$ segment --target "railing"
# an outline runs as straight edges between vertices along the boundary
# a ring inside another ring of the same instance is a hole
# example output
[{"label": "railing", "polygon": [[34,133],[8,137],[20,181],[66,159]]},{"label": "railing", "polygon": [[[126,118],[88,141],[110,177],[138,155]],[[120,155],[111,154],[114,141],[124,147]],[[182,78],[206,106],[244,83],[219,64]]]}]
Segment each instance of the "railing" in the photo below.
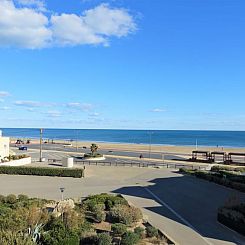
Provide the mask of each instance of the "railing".
[{"label": "railing", "polygon": [[187,165],[182,164],[166,163],[155,163],[137,162],[121,162],[113,161],[115,162],[107,161],[89,161],[79,160],[75,160],[74,163],[79,164],[88,165],[92,165],[99,166],[97,165],[104,166],[122,166],[141,167],[164,167],[177,169],[184,168],[195,170],[195,169],[200,170],[206,170],[207,166]]}]

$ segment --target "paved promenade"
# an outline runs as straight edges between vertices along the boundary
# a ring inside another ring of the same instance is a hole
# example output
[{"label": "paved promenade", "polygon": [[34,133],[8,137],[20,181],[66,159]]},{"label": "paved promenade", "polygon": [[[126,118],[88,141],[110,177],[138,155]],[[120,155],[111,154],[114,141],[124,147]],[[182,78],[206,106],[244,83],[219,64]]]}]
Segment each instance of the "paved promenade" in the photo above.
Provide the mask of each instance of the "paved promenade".
[{"label": "paved promenade", "polygon": [[14,176],[0,175],[0,193],[5,195],[11,193],[18,194],[23,193],[35,197],[40,197],[50,199],[60,199],[59,187],[65,187],[65,197],[71,197],[78,198],[97,193],[106,192],[120,193],[126,196],[133,203],[137,206],[141,207],[144,213],[152,223],[164,231],[177,242],[182,245],[223,244],[237,244],[241,245],[245,244],[245,238],[219,224],[216,220],[217,208],[222,205],[228,198],[236,196],[245,200],[245,195],[239,192],[202,180],[187,176],[183,176],[175,172],[165,168],[160,169],[132,167],[115,167],[93,166],[87,166],[84,179],[52,177],[20,176]]}]

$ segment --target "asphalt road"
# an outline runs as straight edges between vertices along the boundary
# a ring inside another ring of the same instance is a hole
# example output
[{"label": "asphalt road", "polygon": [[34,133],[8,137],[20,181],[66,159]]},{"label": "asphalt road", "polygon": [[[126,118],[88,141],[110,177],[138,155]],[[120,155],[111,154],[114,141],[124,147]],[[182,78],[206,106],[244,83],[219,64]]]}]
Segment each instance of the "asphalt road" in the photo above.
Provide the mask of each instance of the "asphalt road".
[{"label": "asphalt road", "polygon": [[[149,152],[141,151],[118,151],[104,150],[100,149],[99,152],[104,155],[113,156],[121,156],[134,157],[139,158],[140,155],[142,155],[144,160],[144,158],[147,158],[158,159],[162,159],[163,157],[162,153],[157,153],[151,152],[149,155]],[[65,147],[61,144],[43,144],[42,148],[45,150],[67,152],[74,152],[74,154],[89,153],[91,149],[78,148],[77,150],[76,148],[67,146]],[[177,159],[182,159],[184,158],[171,154],[164,153],[164,159],[166,160],[170,160],[174,158]],[[28,148],[28,150],[36,149],[40,148],[39,144],[29,144],[31,145],[26,145]],[[15,147],[15,145],[11,143],[11,147]],[[183,155],[183,157],[188,157],[184,155]],[[18,148],[17,146],[16,149]]]}]

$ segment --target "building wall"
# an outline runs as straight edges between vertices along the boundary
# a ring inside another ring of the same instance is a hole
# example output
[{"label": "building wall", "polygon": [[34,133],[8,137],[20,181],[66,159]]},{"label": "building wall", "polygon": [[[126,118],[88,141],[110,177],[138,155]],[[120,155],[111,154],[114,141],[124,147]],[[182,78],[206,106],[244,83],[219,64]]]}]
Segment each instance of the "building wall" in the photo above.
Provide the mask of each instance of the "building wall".
[{"label": "building wall", "polygon": [[0,137],[0,159],[5,158],[3,157],[9,156],[9,137]]}]

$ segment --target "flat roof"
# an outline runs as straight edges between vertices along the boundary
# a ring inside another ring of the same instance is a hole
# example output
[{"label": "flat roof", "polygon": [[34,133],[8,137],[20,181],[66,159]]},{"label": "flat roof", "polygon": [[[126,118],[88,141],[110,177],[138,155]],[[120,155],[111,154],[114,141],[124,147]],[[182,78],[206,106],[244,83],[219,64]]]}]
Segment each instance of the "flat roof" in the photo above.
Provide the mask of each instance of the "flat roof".
[{"label": "flat roof", "polygon": [[201,151],[195,150],[191,152],[194,153],[206,153],[206,154],[210,152],[208,151]]},{"label": "flat roof", "polygon": [[241,156],[245,156],[245,153],[229,153],[228,155]]},{"label": "flat roof", "polygon": [[224,155],[227,153],[220,151],[214,151],[212,152],[211,153],[211,154]]}]

